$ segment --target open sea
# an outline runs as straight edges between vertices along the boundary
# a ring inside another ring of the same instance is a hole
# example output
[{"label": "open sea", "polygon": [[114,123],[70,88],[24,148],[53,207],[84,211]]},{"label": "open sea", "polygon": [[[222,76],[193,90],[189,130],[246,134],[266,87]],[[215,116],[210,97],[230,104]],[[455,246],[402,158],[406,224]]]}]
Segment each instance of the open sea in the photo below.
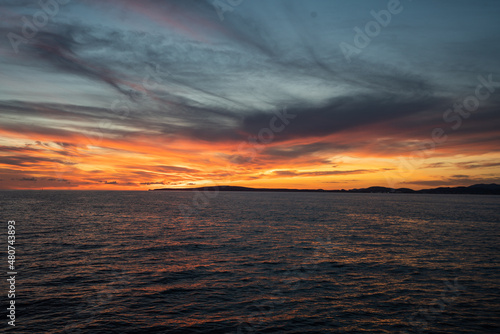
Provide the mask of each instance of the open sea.
[{"label": "open sea", "polygon": [[[208,193],[178,192],[71,191],[0,191],[3,237],[2,319],[1,331],[17,333],[338,333],[500,333],[500,196],[462,195],[305,193],[231,192]],[[8,291],[7,224],[8,220],[15,220],[15,327],[7,324]]]}]

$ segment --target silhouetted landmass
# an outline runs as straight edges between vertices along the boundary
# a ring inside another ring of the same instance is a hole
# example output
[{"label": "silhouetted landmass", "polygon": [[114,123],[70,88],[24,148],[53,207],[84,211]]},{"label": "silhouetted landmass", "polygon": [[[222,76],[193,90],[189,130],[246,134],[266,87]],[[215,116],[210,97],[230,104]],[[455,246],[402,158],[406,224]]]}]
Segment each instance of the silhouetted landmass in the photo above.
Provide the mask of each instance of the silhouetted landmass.
[{"label": "silhouetted landmass", "polygon": [[366,188],[346,190],[301,189],[273,188],[255,188],[236,186],[217,186],[190,188],[169,188],[153,189],[153,191],[205,191],[209,192],[226,191],[248,191],[271,192],[334,192],[357,193],[397,193],[448,194],[479,194],[500,195],[500,185],[496,184],[477,184],[467,187],[463,186],[455,187],[442,187],[429,189],[415,190],[407,188],[392,188],[376,186]]},{"label": "silhouetted landmass", "polygon": [[376,186],[372,187],[359,189],[352,189],[347,191],[348,192],[363,193],[414,193],[417,191],[407,188],[396,188],[398,189],[384,187]]},{"label": "silhouetted landmass", "polygon": [[332,191],[320,189],[299,189],[277,188],[255,188],[236,186],[211,186],[207,187],[187,188],[170,188],[152,189],[155,191],[164,191],[162,190],[171,191],[208,191],[212,192],[223,191],[248,191],[271,192],[332,192]]},{"label": "silhouetted landmass", "polygon": [[500,185],[496,184],[477,184],[472,186],[464,187],[442,187],[431,189],[425,189],[418,191],[423,193],[440,194],[487,194],[500,195]]}]

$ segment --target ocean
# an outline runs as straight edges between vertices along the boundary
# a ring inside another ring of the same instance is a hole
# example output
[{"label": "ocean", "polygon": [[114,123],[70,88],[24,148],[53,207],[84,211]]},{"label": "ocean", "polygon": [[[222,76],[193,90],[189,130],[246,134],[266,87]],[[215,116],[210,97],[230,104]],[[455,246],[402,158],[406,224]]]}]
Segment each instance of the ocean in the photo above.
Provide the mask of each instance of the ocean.
[{"label": "ocean", "polygon": [[[211,193],[153,191],[147,192],[103,191],[0,191],[4,249],[2,306],[4,312],[2,328],[7,332],[28,333],[495,333],[500,332],[500,196],[464,195],[227,192]],[[9,270],[7,251],[8,221],[15,221],[15,270]],[[7,298],[10,286],[8,271],[15,273],[15,298]],[[9,303],[15,299],[15,327],[9,324]]]}]

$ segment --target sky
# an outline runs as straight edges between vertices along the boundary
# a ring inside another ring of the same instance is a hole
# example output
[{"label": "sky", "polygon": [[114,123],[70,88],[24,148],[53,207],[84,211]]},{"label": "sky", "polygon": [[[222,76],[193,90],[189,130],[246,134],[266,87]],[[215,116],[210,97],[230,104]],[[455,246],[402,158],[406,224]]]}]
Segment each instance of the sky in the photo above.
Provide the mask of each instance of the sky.
[{"label": "sky", "polygon": [[383,1],[273,0],[109,0],[0,0],[0,189],[148,190],[157,188],[226,185],[312,189],[347,189],[377,186],[416,189],[500,182],[500,2],[494,0],[456,1],[396,0]]}]

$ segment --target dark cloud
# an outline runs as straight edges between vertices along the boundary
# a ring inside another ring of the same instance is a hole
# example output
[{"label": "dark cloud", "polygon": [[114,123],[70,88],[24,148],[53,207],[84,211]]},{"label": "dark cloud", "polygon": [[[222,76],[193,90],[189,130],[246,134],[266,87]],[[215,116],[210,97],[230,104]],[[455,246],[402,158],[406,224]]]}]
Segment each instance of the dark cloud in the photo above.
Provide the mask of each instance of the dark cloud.
[{"label": "dark cloud", "polygon": [[[287,113],[295,116],[281,133],[275,133],[276,140],[282,140],[300,137],[324,136],[359,127],[379,123],[384,121],[393,120],[428,110],[430,108],[443,105],[443,100],[431,97],[427,97],[417,100],[412,98],[408,99],[393,95],[394,96],[361,96],[345,97],[334,99],[329,105],[319,108],[297,108],[289,107]],[[268,113],[260,113],[246,116],[241,129],[247,133],[258,134],[261,129],[268,128],[273,115]]]},{"label": "dark cloud", "polygon": [[72,183],[69,180],[60,178],[56,179],[57,178],[48,178],[47,181],[52,181],[61,182]]},{"label": "dark cloud", "polygon": [[456,166],[460,168],[469,169],[484,168],[500,166],[500,162],[493,161],[477,160],[479,161],[474,161],[462,163],[457,163]]},{"label": "dark cloud", "polygon": [[0,152],[34,152],[38,151],[37,149],[27,146],[22,147],[10,146],[0,146]]},{"label": "dark cloud", "polygon": [[[29,53],[39,61],[45,61],[57,70],[76,75],[85,77],[105,83],[116,89],[119,92],[128,96],[130,90],[119,83],[123,80],[112,70],[112,66],[103,67],[97,60],[86,59],[79,54],[79,50],[86,47],[96,48],[112,41],[109,40],[101,40],[92,35],[92,30],[88,27],[75,24],[69,25],[64,25],[60,24],[56,26],[51,26],[52,31],[46,30],[39,31],[30,41],[26,48]],[[82,39],[87,39],[86,43],[81,43],[75,39],[80,35]],[[113,44],[108,44],[108,47],[113,46]]]},{"label": "dark cloud", "polygon": [[183,167],[174,166],[162,165],[155,165],[148,168],[155,171],[167,173],[197,173],[201,171],[195,169]]},{"label": "dark cloud", "polygon": [[20,181],[25,181],[36,182],[37,180],[38,179],[34,177],[28,178],[25,177],[25,178],[16,179]]},{"label": "dark cloud", "polygon": [[273,174],[280,176],[316,176],[342,175],[356,174],[371,173],[379,171],[375,169],[359,169],[357,170],[332,171],[325,171],[303,172],[299,172],[292,170],[282,170],[274,171]]},{"label": "dark cloud", "polygon": [[452,164],[445,162],[437,162],[439,163],[433,163],[421,165],[423,166],[421,167],[426,169],[429,168],[439,168],[448,167],[452,165]]},{"label": "dark cloud", "polygon": [[17,178],[17,179],[12,178],[12,180],[24,181],[33,182],[41,182],[45,181],[54,182],[58,182],[71,183],[69,180],[60,178],[48,178],[40,177],[42,178],[32,177],[25,177],[21,178]]},{"label": "dark cloud", "polygon": [[2,156],[0,159],[0,164],[5,164],[17,166],[22,166],[38,164],[45,162],[55,163],[65,165],[74,165],[78,163],[69,161],[65,161],[56,159],[39,157],[31,156]]},{"label": "dark cloud", "polygon": [[352,146],[345,144],[340,144],[325,142],[317,142],[315,143],[282,147],[276,146],[265,148],[262,152],[263,155],[268,155],[274,157],[283,157],[288,159],[291,158],[299,157],[317,152],[326,151],[343,151],[352,148]]}]

